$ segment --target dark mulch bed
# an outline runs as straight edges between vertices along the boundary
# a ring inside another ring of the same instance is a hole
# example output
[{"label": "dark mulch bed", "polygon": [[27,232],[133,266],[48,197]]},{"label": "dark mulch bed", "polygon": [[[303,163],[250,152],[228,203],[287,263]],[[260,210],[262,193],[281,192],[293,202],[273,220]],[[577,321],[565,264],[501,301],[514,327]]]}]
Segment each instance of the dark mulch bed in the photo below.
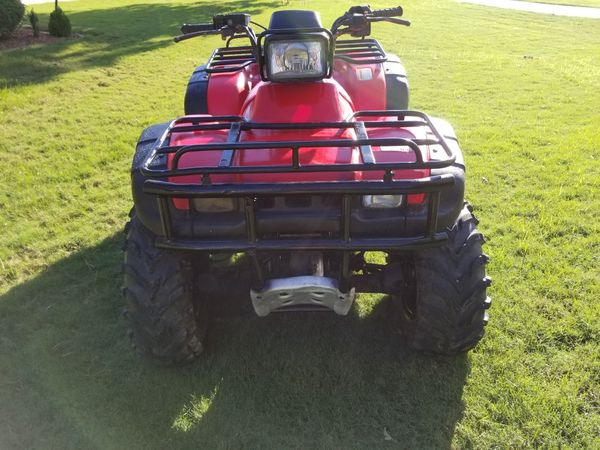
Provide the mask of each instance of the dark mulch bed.
[{"label": "dark mulch bed", "polygon": [[49,33],[41,31],[38,37],[33,37],[33,29],[22,27],[15,31],[10,38],[0,40],[0,51],[19,48],[24,48],[34,44],[54,42],[62,38],[53,37]]}]

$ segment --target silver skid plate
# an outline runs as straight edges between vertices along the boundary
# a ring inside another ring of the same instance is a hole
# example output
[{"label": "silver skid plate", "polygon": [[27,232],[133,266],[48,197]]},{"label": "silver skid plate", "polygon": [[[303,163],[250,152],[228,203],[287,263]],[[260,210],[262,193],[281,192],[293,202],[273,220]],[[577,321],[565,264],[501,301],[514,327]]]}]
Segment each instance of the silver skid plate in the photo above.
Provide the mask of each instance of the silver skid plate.
[{"label": "silver skid plate", "polygon": [[258,316],[266,316],[273,311],[283,307],[302,305],[313,305],[326,307],[341,315],[347,315],[355,298],[355,289],[353,288],[347,293],[343,293],[339,290],[337,281],[331,278],[316,276],[299,276],[286,278],[273,279],[266,281],[264,288],[259,291],[254,290],[250,291],[253,306]]}]

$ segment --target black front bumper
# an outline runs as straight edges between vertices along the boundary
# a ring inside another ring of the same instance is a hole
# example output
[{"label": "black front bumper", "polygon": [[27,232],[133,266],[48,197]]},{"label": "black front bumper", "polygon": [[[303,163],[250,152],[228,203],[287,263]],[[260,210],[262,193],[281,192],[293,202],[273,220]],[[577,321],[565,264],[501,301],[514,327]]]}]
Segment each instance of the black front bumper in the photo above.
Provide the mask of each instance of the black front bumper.
[{"label": "black front bumper", "polygon": [[[136,156],[132,173],[133,191],[137,214],[145,225],[157,235],[156,244],[161,247],[182,250],[217,252],[308,250],[338,250],[344,252],[373,250],[388,251],[410,250],[443,243],[447,236],[445,230],[453,224],[462,206],[464,190],[464,167],[455,136],[443,136],[425,114],[411,111],[372,111],[356,113],[348,122],[305,124],[249,124],[238,118],[182,118],[160,129],[162,135],[149,145],[141,146],[142,155]],[[251,184],[211,184],[210,175],[217,173],[329,172],[352,171],[376,171],[382,174],[382,181],[323,182]],[[263,128],[280,129],[321,127],[355,128],[360,139],[354,141],[260,142],[247,143],[237,142],[241,129]],[[361,151],[362,163],[356,164],[302,167],[298,162],[298,152],[301,147],[330,147],[335,145],[357,146]],[[249,151],[260,147],[291,148],[294,155],[291,167],[233,167],[229,166],[234,151]],[[369,139],[365,130],[370,126],[381,126],[381,122],[357,122],[355,118],[364,116],[395,116],[399,120],[386,122],[386,126],[408,127],[427,126],[434,138],[425,140],[387,139]],[[164,147],[178,122],[194,123],[184,127],[185,131],[198,130],[231,129],[228,143],[180,147]],[[207,214],[175,209],[172,198],[194,199],[208,197],[239,197],[240,211],[233,213]],[[423,194],[426,200],[423,204],[405,206],[391,210],[371,210],[361,207],[361,196],[372,194]],[[335,198],[334,206],[319,208],[261,208],[261,199],[291,197]],[[216,167],[206,167],[178,169],[176,164],[185,152],[222,149],[224,163]],[[415,152],[415,162],[376,164],[371,145],[403,145]],[[426,178],[393,180],[393,171],[428,167],[432,174]],[[434,145],[443,149],[445,159],[422,161],[420,145]],[[200,184],[183,184],[165,180],[165,178],[192,174],[201,175],[204,182]],[[175,168],[167,169],[153,165],[157,157],[174,152]]]},{"label": "black front bumper", "polygon": [[[144,186],[144,193],[156,196],[163,234],[156,243],[161,247],[191,250],[222,251],[277,250],[389,250],[408,249],[429,244],[435,244],[445,239],[445,232],[438,232],[438,222],[440,190],[454,185],[455,179],[450,173],[421,179],[386,183],[381,182],[315,183],[280,185],[261,185],[257,184],[217,186],[185,185],[149,179]],[[318,211],[299,208],[288,208],[284,210],[257,210],[257,198],[283,195],[341,196],[340,207],[332,207]],[[192,199],[206,197],[241,197],[242,212],[208,215],[173,209],[170,199],[173,197]],[[360,197],[370,194],[412,194],[427,193],[426,204],[416,207],[405,207],[395,211],[369,210],[360,207]]]}]

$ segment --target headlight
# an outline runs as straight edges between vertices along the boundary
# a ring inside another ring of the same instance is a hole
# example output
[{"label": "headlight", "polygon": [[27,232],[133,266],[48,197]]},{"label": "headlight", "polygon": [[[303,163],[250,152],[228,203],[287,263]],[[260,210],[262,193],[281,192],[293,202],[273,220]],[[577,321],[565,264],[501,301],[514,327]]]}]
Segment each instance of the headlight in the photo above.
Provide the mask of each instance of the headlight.
[{"label": "headlight", "polygon": [[233,198],[197,198],[193,200],[194,209],[199,212],[208,212],[212,213],[225,212],[231,212],[237,209],[237,199]]},{"label": "headlight", "polygon": [[363,206],[366,208],[395,208],[401,206],[403,201],[404,197],[403,195],[367,195],[363,197]]},{"label": "headlight", "polygon": [[327,50],[328,42],[315,36],[313,39],[271,39],[265,43],[266,54],[265,56],[267,67],[268,80],[272,81],[288,81],[318,79],[324,78],[327,74]]}]

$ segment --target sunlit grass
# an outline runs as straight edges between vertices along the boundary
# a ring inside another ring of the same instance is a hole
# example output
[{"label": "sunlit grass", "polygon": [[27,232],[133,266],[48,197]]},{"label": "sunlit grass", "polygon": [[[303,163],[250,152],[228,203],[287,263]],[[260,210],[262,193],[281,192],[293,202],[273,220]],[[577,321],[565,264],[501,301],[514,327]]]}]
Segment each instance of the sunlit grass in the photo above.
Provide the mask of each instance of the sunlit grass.
[{"label": "sunlit grass", "polygon": [[180,413],[173,422],[172,428],[179,431],[186,432],[190,431],[194,426],[199,424],[209,409],[214,399],[218,392],[218,387],[217,385],[209,395],[201,395],[199,396],[193,395],[190,401],[185,405]]},{"label": "sunlit grass", "polygon": [[[362,295],[355,312],[346,318],[307,314],[219,318],[210,331],[206,356],[192,366],[171,370],[140,361],[129,346],[120,312],[121,229],[131,206],[129,168],[135,142],[143,127],[180,115],[188,76],[221,42],[217,37],[174,45],[167,37],[176,34],[181,23],[208,20],[214,12],[240,9],[252,12],[255,20],[266,24],[271,11],[278,8],[317,8],[328,26],[351,2],[298,1],[186,2],[90,0],[63,3],[80,38],[46,46],[0,53],[0,223],[3,227],[0,254],[0,448],[489,448],[599,448],[600,298],[600,62],[598,21],[535,15],[445,1],[405,1],[406,17],[413,21],[412,28],[374,27],[386,50],[401,55],[410,75],[412,107],[447,118],[455,127],[467,160],[467,197],[474,206],[491,260],[488,270],[493,279],[491,321],[482,344],[465,358],[439,358],[407,352],[387,321],[387,298]],[[35,8],[46,22],[51,4]],[[395,441],[384,441],[384,428]],[[391,6],[381,1],[372,7]]]}]

